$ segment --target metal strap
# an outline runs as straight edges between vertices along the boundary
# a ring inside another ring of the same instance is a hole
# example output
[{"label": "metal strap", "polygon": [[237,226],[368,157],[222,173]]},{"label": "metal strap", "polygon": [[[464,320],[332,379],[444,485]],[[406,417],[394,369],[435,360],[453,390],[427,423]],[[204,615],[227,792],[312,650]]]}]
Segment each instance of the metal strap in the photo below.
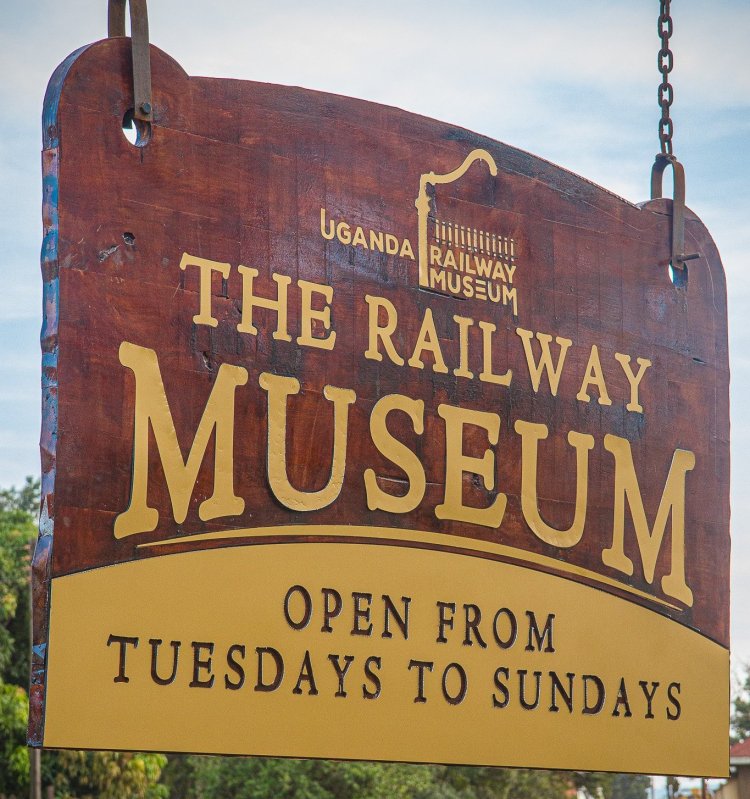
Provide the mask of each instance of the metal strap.
[{"label": "metal strap", "polygon": [[[134,106],[133,118],[146,122],[152,122],[153,118],[148,20],[146,0],[129,0],[130,13],[133,70]],[[127,0],[108,0],[108,37],[125,36],[125,7]]]},{"label": "metal strap", "polygon": [[686,261],[701,257],[699,253],[685,254],[684,247],[685,219],[685,173],[683,165],[671,154],[659,153],[656,157],[651,174],[651,199],[660,199],[663,195],[663,174],[669,164],[673,169],[673,186],[671,253],[671,264],[673,268],[684,270]]}]

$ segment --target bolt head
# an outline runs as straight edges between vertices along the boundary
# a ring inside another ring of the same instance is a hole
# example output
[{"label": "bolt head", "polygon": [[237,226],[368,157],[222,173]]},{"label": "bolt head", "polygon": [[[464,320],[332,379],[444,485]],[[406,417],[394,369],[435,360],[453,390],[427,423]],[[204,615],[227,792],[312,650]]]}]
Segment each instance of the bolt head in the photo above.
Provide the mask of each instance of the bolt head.
[{"label": "bolt head", "polygon": [[150,103],[146,102],[141,104],[140,109],[145,115],[150,115],[152,111],[152,107]]}]

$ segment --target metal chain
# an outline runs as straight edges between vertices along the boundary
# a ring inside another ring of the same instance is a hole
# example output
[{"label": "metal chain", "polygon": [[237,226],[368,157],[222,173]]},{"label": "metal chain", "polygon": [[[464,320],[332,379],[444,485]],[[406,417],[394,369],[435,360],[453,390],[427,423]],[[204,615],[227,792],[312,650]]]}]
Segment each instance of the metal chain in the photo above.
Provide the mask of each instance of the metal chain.
[{"label": "metal chain", "polygon": [[658,89],[658,103],[661,109],[661,118],[659,124],[659,138],[662,155],[669,156],[673,154],[672,144],[673,130],[673,124],[670,114],[670,108],[673,102],[674,94],[673,86],[669,81],[669,74],[673,68],[673,54],[669,46],[669,41],[673,31],[673,22],[670,13],[670,0],[660,0],[660,14],[658,20],[658,30],[661,40],[661,48],[658,54],[658,68],[662,77],[662,81]]},{"label": "metal chain", "polygon": [[673,123],[669,113],[674,97],[673,87],[669,81],[669,74],[673,68],[673,54],[669,46],[669,41],[673,31],[673,22],[670,13],[670,0],[660,0],[660,12],[658,20],[658,31],[661,41],[661,47],[658,54],[658,68],[663,78],[658,90],[658,103],[661,109],[661,118],[659,124],[659,139],[662,150],[656,156],[651,175],[651,199],[662,198],[662,176],[667,167],[671,165],[673,172],[673,198],[671,208],[672,221],[670,266],[675,270],[686,270],[686,262],[700,257],[700,253],[685,253],[685,173],[683,167],[673,154]]}]

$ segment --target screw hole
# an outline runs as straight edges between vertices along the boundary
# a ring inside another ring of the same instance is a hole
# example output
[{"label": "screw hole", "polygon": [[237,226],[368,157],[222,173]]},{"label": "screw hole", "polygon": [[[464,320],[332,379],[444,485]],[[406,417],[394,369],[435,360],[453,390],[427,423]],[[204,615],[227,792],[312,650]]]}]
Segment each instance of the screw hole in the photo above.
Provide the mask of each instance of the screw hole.
[{"label": "screw hole", "polygon": [[130,109],[123,115],[122,126],[122,132],[127,141],[132,145],[138,147],[144,147],[149,143],[151,134],[151,124],[134,118],[134,109]]},{"label": "screw hole", "polygon": [[685,265],[681,268],[676,268],[670,263],[668,267],[668,271],[670,282],[677,288],[685,288],[687,285],[688,276],[687,265]]},{"label": "screw hole", "polygon": [[135,237],[133,233],[125,231],[122,235],[123,240],[127,246],[132,246],[135,244]]}]

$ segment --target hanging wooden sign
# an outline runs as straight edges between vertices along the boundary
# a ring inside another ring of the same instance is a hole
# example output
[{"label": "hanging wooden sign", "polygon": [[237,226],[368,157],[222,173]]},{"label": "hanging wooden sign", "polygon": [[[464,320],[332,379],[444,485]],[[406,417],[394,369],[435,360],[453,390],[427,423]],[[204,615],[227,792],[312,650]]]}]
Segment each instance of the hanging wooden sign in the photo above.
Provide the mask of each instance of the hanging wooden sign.
[{"label": "hanging wooden sign", "polygon": [[700,220],[687,213],[686,246],[701,256],[670,276],[670,202],[658,199],[638,207],[544,160],[465,130],[372,103],[294,88],[188,76],[166,55],[152,47],[153,125],[138,147],[123,138],[122,120],[133,104],[129,41],[112,38],[79,51],[56,71],[45,104],[43,523],[34,563],[36,603],[31,742],[39,746],[297,756],[708,775],[727,773],[729,501],[728,361],[724,275],[716,248]]}]

